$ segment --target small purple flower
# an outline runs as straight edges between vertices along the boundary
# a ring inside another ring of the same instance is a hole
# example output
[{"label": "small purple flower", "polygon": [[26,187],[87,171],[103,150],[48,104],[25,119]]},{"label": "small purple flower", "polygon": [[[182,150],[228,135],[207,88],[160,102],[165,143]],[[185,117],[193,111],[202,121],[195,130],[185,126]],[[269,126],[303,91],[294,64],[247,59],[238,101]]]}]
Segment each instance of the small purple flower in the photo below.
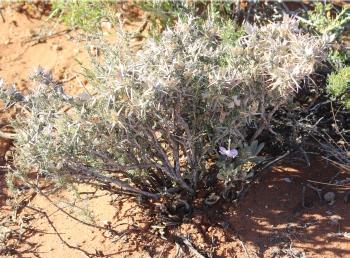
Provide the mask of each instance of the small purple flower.
[{"label": "small purple flower", "polygon": [[232,149],[230,150],[223,147],[219,147],[219,153],[226,156],[231,158],[235,158],[238,154],[238,153],[237,149]]}]

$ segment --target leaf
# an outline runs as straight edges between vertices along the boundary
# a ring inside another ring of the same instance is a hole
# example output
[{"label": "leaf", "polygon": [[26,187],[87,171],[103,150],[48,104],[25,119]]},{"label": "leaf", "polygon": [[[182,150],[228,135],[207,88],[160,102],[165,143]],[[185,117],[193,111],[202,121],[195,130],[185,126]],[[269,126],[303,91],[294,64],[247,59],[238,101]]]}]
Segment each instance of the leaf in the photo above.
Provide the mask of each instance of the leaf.
[{"label": "leaf", "polygon": [[217,178],[222,181],[226,181],[226,177],[220,172],[217,174]]},{"label": "leaf", "polygon": [[255,153],[258,145],[258,141],[256,140],[254,140],[251,144],[249,148],[251,155],[256,156],[256,155]]},{"label": "leaf", "polygon": [[257,147],[255,153],[255,155],[258,155],[264,147],[266,145],[264,143],[260,143]]}]

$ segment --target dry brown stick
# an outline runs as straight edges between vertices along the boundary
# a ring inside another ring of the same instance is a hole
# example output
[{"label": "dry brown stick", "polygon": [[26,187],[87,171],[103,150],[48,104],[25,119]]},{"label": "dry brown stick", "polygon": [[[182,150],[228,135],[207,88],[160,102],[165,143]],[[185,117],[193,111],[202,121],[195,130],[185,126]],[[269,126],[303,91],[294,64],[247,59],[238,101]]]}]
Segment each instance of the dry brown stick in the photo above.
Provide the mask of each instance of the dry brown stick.
[{"label": "dry brown stick", "polygon": [[60,35],[60,34],[72,31],[72,29],[66,29],[59,31],[49,35],[48,34],[46,35],[34,37],[30,39],[24,41],[21,43],[28,43],[33,41],[40,42],[43,40],[49,39]]},{"label": "dry brown stick", "polygon": [[31,47],[28,45],[20,52],[22,53],[17,54],[14,58],[10,59],[9,62],[13,62],[19,60],[17,59],[21,59],[19,58],[25,54],[25,52]]},{"label": "dry brown stick", "polygon": [[348,189],[350,189],[350,185],[340,185],[329,183],[322,182],[311,180],[307,180],[308,182],[318,184],[337,187]]},{"label": "dry brown stick", "polygon": [[186,140],[185,144],[187,149],[189,152],[188,156],[190,165],[191,165],[192,169],[195,169],[192,177],[194,188],[196,188],[198,180],[199,175],[199,171],[195,168],[197,162],[194,144],[193,145],[194,139],[192,135],[188,124],[178,112],[177,113],[175,108],[174,112],[175,111],[174,115],[175,115],[174,119],[182,126],[186,134]]},{"label": "dry brown stick", "polygon": [[[340,131],[338,124],[337,125],[336,114],[334,112],[333,104],[331,101],[330,105],[331,103],[331,109],[334,123],[335,127],[335,128],[337,132],[344,141],[347,142],[347,141],[344,137],[342,133]],[[338,113],[339,109],[338,109],[336,113]]]},{"label": "dry brown stick", "polygon": [[343,164],[339,162],[333,161],[326,158],[323,158],[329,161],[335,165],[333,166],[339,167],[337,168],[343,169],[346,173],[350,173],[350,166],[345,164]]},{"label": "dry brown stick", "polygon": [[135,188],[122,181],[118,179],[102,175],[97,171],[96,171],[92,168],[87,167],[81,164],[75,164],[73,165],[67,164],[67,169],[68,169],[73,173],[82,173],[89,177],[96,179],[105,183],[111,183],[116,185],[121,188],[122,191],[125,191],[145,196],[154,199],[159,199],[159,195],[155,194]]},{"label": "dry brown stick", "polygon": [[176,252],[174,256],[174,258],[177,258],[180,254],[180,252],[183,253],[183,251],[179,243],[175,242],[176,246]]},{"label": "dry brown stick", "polygon": [[149,19],[148,15],[143,19],[143,23],[137,28],[136,33],[139,34],[140,34],[146,29]]},{"label": "dry brown stick", "polygon": [[[163,135],[169,143],[169,146],[172,151],[173,155],[174,169],[177,176],[181,176],[180,171],[180,162],[179,151],[179,147],[178,142],[174,141],[170,133],[171,132],[171,128],[167,127],[164,125],[165,128],[160,128],[160,131],[161,129]],[[174,126],[175,128],[175,125]]]},{"label": "dry brown stick", "polygon": [[247,249],[244,244],[243,241],[238,238],[239,242],[241,245],[245,253],[246,257],[250,258],[250,256],[247,250]]},{"label": "dry brown stick", "polygon": [[159,166],[159,164],[154,164],[172,179],[177,182],[180,186],[188,192],[192,194],[194,194],[194,190],[187,184],[181,176],[176,174],[173,168],[170,163],[169,158],[167,155],[165,150],[159,142],[159,140],[151,128],[147,127],[146,128],[145,133],[148,137],[146,138],[148,141],[153,143],[152,146],[154,146],[157,151],[161,156],[164,164],[164,166]]},{"label": "dry brown stick", "polygon": [[184,237],[180,237],[184,245],[185,244],[187,246],[191,253],[193,253],[196,257],[201,258],[206,258],[206,256],[202,255],[192,244],[188,239]]},{"label": "dry brown stick", "polygon": [[16,134],[14,133],[4,132],[0,130],[0,138],[8,139],[10,140],[14,140],[16,138]]},{"label": "dry brown stick", "polygon": [[69,78],[58,81],[61,83],[66,83],[75,79],[76,77],[77,79],[77,75],[74,75]]},{"label": "dry brown stick", "polygon": [[311,165],[310,159],[309,159],[305,150],[300,146],[299,145],[299,149],[302,154],[303,155],[307,165],[307,167],[310,167]]},{"label": "dry brown stick", "polygon": [[275,106],[266,116],[265,111],[264,109],[262,113],[261,123],[260,127],[258,129],[254,134],[250,142],[252,143],[255,139],[256,140],[259,135],[267,128],[271,133],[276,134],[272,129],[270,125],[271,119],[272,121],[273,116],[278,109],[279,109],[280,105],[281,104],[279,104]]},{"label": "dry brown stick", "polygon": [[6,21],[4,17],[2,12],[2,8],[0,8],[0,15],[2,19],[3,23],[7,22]]},{"label": "dry brown stick", "polygon": [[34,190],[29,196],[21,197],[23,198],[19,200],[17,205],[15,206],[17,207],[13,207],[13,218],[16,219],[18,214],[24,209],[31,200],[35,197],[37,193]]},{"label": "dry brown stick", "polygon": [[333,181],[342,173],[338,172],[329,180],[328,184],[329,183],[333,183]]},{"label": "dry brown stick", "polygon": [[315,191],[316,191],[317,194],[321,202],[323,200],[322,195],[322,189],[316,187],[309,183],[305,185],[307,186],[305,187],[307,187]]}]

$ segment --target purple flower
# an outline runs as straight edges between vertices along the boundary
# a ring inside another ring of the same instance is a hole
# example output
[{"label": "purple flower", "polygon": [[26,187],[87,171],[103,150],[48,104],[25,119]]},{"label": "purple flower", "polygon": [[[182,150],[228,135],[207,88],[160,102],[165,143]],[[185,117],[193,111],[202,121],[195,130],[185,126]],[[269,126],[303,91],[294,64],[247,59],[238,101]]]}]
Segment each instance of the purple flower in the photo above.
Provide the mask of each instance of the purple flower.
[{"label": "purple flower", "polygon": [[238,154],[238,153],[237,149],[232,149],[230,150],[223,147],[219,147],[219,153],[226,156],[231,158],[235,158]]}]

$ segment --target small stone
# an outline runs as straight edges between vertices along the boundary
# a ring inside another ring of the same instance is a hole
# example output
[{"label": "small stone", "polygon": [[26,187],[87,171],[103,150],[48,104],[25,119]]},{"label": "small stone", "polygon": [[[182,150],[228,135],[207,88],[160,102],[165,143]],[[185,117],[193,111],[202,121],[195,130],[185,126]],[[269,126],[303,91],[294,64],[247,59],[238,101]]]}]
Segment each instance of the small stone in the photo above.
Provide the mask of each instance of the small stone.
[{"label": "small stone", "polygon": [[328,204],[333,205],[335,201],[335,193],[333,192],[329,192],[325,193],[323,197],[324,197],[324,199]]},{"label": "small stone", "polygon": [[218,202],[220,198],[221,197],[215,194],[216,193],[211,193],[210,196],[207,197],[204,202],[205,202],[206,205],[211,206]]},{"label": "small stone", "polygon": [[61,51],[63,49],[62,46],[55,44],[53,46],[52,44],[52,49],[55,51]]},{"label": "small stone", "polygon": [[285,183],[290,183],[293,181],[289,178],[287,178],[289,177],[283,178],[283,181],[287,182]]},{"label": "small stone", "polygon": [[18,25],[17,21],[13,20],[10,22],[10,24],[16,26],[14,27],[18,27]]},{"label": "small stone", "polygon": [[331,215],[334,214],[330,211],[329,211],[324,212],[328,215]]},{"label": "small stone", "polygon": [[336,215],[332,215],[330,218],[329,224],[334,225],[338,225],[340,220],[342,219],[340,216]]}]

